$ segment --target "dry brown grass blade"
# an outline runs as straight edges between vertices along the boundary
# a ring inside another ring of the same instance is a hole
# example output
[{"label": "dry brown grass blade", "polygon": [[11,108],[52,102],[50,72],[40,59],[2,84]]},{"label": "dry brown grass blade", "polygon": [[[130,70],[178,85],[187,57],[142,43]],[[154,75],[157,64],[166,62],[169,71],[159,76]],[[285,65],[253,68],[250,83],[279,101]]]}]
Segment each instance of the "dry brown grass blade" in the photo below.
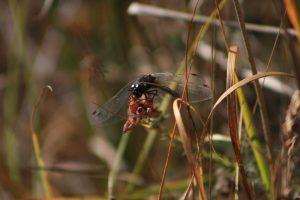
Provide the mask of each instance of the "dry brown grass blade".
[{"label": "dry brown grass blade", "polygon": [[191,139],[187,134],[182,118],[178,104],[178,101],[180,101],[180,99],[176,99],[173,103],[173,109],[174,115],[177,125],[182,142],[184,150],[186,154],[189,164],[193,164],[194,163],[193,158],[192,150],[191,145]]},{"label": "dry brown grass blade", "polygon": [[[233,147],[237,163],[239,167],[238,168],[241,175],[242,180],[248,199],[253,199],[252,194],[252,189],[247,180],[241,154],[241,150],[240,146],[238,130],[238,114],[237,106],[238,106],[236,93],[235,91],[228,95],[227,101],[228,119],[231,141]],[[236,68],[238,61],[238,48],[235,46],[231,46],[229,49],[228,59],[227,66],[227,79],[226,88],[228,88],[235,84],[235,74]]]},{"label": "dry brown grass blade", "polygon": [[253,80],[258,80],[258,79],[270,76],[285,76],[289,77],[294,78],[294,76],[290,74],[282,72],[262,72],[248,77],[236,83],[226,90],[218,99],[215,103],[208,117],[209,120],[211,116],[216,107],[229,95],[237,89],[246,85],[249,83],[255,81]]},{"label": "dry brown grass blade", "polygon": [[[191,139],[189,135],[187,134],[183,120],[180,111],[179,105],[181,105],[177,103],[183,103],[185,102],[181,100],[183,99],[177,98],[173,103],[173,109],[174,115],[179,132],[184,150],[187,157],[190,168],[192,169],[195,176],[199,192],[202,200],[207,200],[206,195],[203,183],[202,168],[201,162],[199,163],[194,160],[193,151],[192,153]],[[195,111],[191,106],[190,108],[195,112]]]},{"label": "dry brown grass blade", "polygon": [[291,23],[295,29],[298,33],[297,36],[299,44],[300,42],[300,28],[299,15],[298,11],[294,2],[294,0],[284,0],[284,4],[285,3],[288,15],[289,18]]}]

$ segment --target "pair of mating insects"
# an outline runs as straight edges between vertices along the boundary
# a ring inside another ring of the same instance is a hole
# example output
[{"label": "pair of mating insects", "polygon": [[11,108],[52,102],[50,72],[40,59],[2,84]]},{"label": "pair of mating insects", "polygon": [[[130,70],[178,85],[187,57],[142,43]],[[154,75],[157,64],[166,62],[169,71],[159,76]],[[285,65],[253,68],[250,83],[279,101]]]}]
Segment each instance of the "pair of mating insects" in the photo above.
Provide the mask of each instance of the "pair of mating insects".
[{"label": "pair of mating insects", "polygon": [[[140,123],[144,119],[156,118],[160,116],[161,112],[155,107],[156,98],[158,102],[162,95],[166,93],[170,95],[174,98],[178,98],[182,92],[184,87],[185,81],[186,80],[184,75],[177,75],[175,76],[171,73],[152,73],[154,74],[143,75],[130,82],[109,100],[93,112],[97,125],[102,126],[109,124],[108,122],[117,121],[114,119],[123,119],[119,117],[125,114],[123,108],[127,109],[127,118],[123,128],[123,132],[127,132]],[[203,81],[199,75],[191,74],[190,79],[191,81],[188,82],[189,98],[192,102],[198,102],[210,99],[211,97],[211,90]],[[175,90],[170,89],[169,85],[173,82],[175,82],[177,86]]]}]

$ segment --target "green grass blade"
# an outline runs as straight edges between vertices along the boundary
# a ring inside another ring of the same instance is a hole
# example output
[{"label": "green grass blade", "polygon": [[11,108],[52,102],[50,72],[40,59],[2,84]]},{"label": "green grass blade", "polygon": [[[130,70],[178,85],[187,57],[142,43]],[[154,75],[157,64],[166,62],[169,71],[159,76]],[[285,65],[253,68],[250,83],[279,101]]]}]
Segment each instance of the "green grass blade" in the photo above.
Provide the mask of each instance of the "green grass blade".
[{"label": "green grass blade", "polygon": [[[269,192],[271,184],[270,173],[269,169],[267,165],[265,157],[263,155],[263,150],[257,136],[257,133],[255,125],[253,120],[252,113],[248,105],[247,101],[241,88],[240,88],[238,89],[237,90],[237,94],[240,106],[243,111],[243,121],[245,125],[246,132],[250,141],[252,149],[257,165],[263,183],[267,192],[268,190]],[[238,81],[236,76],[236,82]]]},{"label": "green grass blade", "polygon": [[[41,147],[38,136],[34,128],[35,119],[37,110],[42,98],[48,89],[51,93],[52,91],[52,90],[51,86],[45,86],[34,108],[33,109],[31,119],[31,133],[32,141],[33,145],[34,155],[35,158],[37,163],[37,167],[43,169],[46,167],[43,158],[41,150]],[[47,172],[44,170],[39,170],[38,174],[41,181],[44,194],[47,198],[52,197],[52,191]]]},{"label": "green grass blade", "polygon": [[[36,158],[38,168],[44,169],[45,168],[45,164],[43,159],[38,138],[35,132],[33,132],[32,135],[32,139],[34,151],[35,158]],[[51,197],[52,195],[52,190],[49,181],[47,172],[44,170],[39,170],[39,177],[41,181],[43,190],[44,192],[45,197]]]},{"label": "green grass blade", "polygon": [[114,160],[112,169],[111,170],[108,179],[108,199],[114,199],[114,190],[117,176],[120,169],[121,163],[121,161],[125,152],[130,136],[130,133],[127,133],[122,135],[117,151],[116,156]]}]

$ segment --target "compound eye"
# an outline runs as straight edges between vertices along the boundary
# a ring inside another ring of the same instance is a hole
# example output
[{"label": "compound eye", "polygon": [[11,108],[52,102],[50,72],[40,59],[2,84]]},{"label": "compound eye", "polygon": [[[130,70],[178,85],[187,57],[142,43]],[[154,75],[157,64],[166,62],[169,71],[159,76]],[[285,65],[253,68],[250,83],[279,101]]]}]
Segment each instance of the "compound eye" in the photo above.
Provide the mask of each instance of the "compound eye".
[{"label": "compound eye", "polygon": [[142,107],[138,107],[137,112],[139,114],[141,114],[143,110],[143,108]]}]

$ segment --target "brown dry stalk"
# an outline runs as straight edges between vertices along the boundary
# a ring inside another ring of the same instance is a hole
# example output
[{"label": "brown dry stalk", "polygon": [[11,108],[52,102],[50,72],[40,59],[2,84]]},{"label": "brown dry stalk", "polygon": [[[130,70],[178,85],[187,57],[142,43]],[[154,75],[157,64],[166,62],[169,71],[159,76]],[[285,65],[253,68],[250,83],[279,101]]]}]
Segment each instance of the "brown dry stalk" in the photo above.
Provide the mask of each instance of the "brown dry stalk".
[{"label": "brown dry stalk", "polygon": [[254,80],[258,80],[258,79],[270,76],[285,76],[289,77],[294,78],[294,76],[290,74],[282,72],[260,72],[260,73],[247,77],[241,80],[233,85],[224,92],[217,100],[214,104],[208,116],[208,118],[205,124],[205,126],[207,131],[207,126],[208,122],[207,122],[211,117],[213,113],[213,112],[220,103],[233,92],[239,88],[240,88],[254,81]]},{"label": "brown dry stalk", "polygon": [[[192,139],[191,138],[187,132],[180,112],[182,102],[183,103],[185,103],[192,111],[196,112],[194,108],[187,104],[181,99],[176,99],[173,103],[173,111],[176,122],[178,129],[182,142],[183,147],[190,167],[194,173],[198,188],[202,200],[206,200],[207,199],[204,187],[203,180],[202,169],[202,165],[201,158],[199,158],[200,162],[198,162],[194,159],[194,155],[193,155],[191,143]],[[179,100],[180,104],[178,106],[178,102]]]},{"label": "brown dry stalk", "polygon": [[214,3],[217,10],[219,20],[222,32],[223,38],[224,38],[224,42],[227,52],[228,50],[228,42],[224,26],[222,17],[221,12],[219,6],[217,2],[217,0],[214,0]]},{"label": "brown dry stalk", "polygon": [[[233,147],[236,159],[239,167],[238,168],[241,175],[243,185],[245,189],[248,199],[253,199],[252,192],[253,194],[252,189],[248,182],[243,163],[241,153],[238,130],[238,122],[237,118],[238,118],[237,112],[238,114],[237,105],[238,105],[237,100],[236,92],[234,90],[234,92],[228,95],[227,101],[228,117],[228,121],[230,133],[231,140]],[[238,61],[238,48],[235,46],[231,46],[229,49],[228,59],[227,66],[227,80],[226,87],[227,89],[234,85],[235,81],[235,74],[236,68]]]}]

